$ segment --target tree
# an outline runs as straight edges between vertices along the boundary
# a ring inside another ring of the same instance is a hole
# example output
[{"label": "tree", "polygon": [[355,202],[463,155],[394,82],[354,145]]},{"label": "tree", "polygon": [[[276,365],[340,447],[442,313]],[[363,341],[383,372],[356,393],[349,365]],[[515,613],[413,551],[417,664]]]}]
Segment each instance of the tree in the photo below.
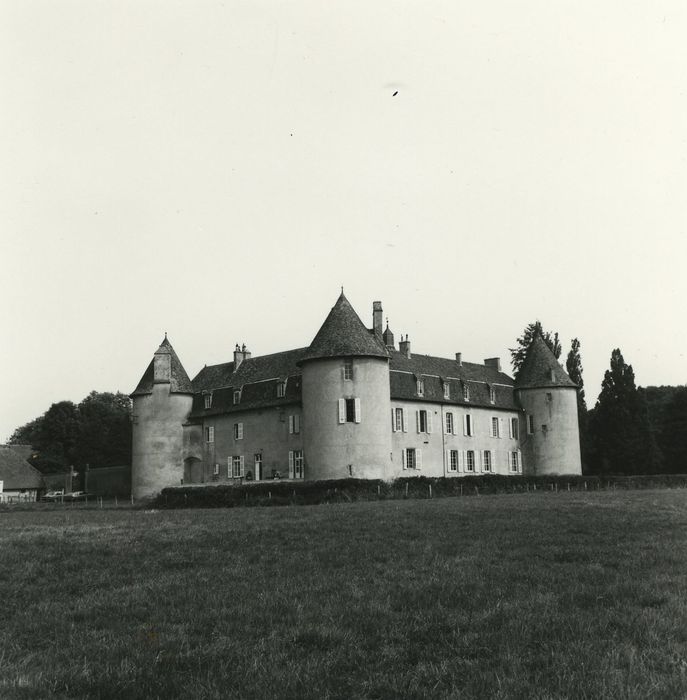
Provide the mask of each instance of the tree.
[{"label": "tree", "polygon": [[590,433],[593,445],[593,467],[599,473],[631,474],[650,473],[657,471],[659,463],[658,453],[653,435],[650,429],[646,404],[636,387],[633,367],[625,363],[620,349],[612,350],[610,369],[605,372],[602,388],[590,420]]},{"label": "tree", "polygon": [[131,414],[130,399],[122,393],[97,392],[93,391],[78,406],[80,421],[79,439],[74,454],[74,462],[80,469],[88,465],[95,467],[129,464],[131,452]]},{"label": "tree", "polygon": [[665,462],[666,470],[675,473],[687,473],[687,386],[677,387],[665,409],[659,437],[659,443]]},{"label": "tree", "polygon": [[535,337],[540,336],[551,350],[557,360],[561,356],[562,348],[559,339],[558,331],[553,334],[544,331],[540,321],[536,320],[534,323],[530,323],[523,331],[523,335],[516,340],[518,347],[510,349],[514,377],[517,378],[525,359],[528,350]]},{"label": "tree", "polygon": [[43,471],[66,471],[74,462],[74,451],[79,435],[79,419],[77,407],[70,401],[62,401],[52,405],[42,417],[36,434],[34,447],[38,449],[39,455],[37,459],[36,466]]},{"label": "tree", "polygon": [[580,445],[583,469],[587,467],[589,460],[588,417],[588,411],[585,398],[583,371],[581,360],[580,349],[581,344],[578,338],[574,338],[571,343],[571,348],[568,354],[566,362],[566,371],[573,382],[578,386],[577,397],[577,404],[578,422],[580,438]]}]

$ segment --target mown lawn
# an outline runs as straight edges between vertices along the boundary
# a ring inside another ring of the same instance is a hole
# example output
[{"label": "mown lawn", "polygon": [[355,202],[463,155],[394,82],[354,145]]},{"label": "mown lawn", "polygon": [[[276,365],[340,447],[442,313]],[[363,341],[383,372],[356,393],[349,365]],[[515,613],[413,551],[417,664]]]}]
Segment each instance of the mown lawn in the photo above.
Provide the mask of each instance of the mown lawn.
[{"label": "mown lawn", "polygon": [[163,511],[56,509],[0,513],[0,698],[487,698],[677,698],[687,696],[687,489],[637,492],[549,493],[301,507]]}]

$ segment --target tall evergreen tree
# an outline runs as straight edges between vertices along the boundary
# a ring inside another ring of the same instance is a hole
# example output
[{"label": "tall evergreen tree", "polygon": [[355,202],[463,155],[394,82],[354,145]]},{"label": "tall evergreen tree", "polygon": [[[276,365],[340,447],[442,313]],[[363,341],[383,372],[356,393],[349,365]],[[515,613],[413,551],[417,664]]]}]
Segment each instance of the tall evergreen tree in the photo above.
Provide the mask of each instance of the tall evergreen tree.
[{"label": "tall evergreen tree", "polygon": [[659,443],[665,461],[666,471],[673,473],[687,473],[687,386],[677,387],[666,407],[659,437]]},{"label": "tall evergreen tree", "polygon": [[523,335],[516,339],[517,347],[510,349],[513,374],[516,379],[523,364],[528,350],[534,338],[538,336],[542,338],[553,353],[556,359],[559,359],[562,351],[562,347],[559,340],[558,332],[552,334],[543,330],[541,322],[538,320],[527,325],[523,332]]},{"label": "tall evergreen tree", "polygon": [[585,397],[582,362],[581,361],[580,348],[581,344],[578,338],[574,338],[571,343],[571,348],[568,354],[566,362],[566,370],[571,379],[578,386],[577,399],[577,407],[581,454],[583,470],[586,470],[589,462],[588,413]]},{"label": "tall evergreen tree", "polygon": [[594,469],[600,473],[635,474],[656,472],[658,465],[658,454],[649,423],[646,405],[636,387],[633,367],[625,363],[620,348],[612,351],[610,369],[605,372],[602,388],[590,421],[590,430],[594,451]]}]

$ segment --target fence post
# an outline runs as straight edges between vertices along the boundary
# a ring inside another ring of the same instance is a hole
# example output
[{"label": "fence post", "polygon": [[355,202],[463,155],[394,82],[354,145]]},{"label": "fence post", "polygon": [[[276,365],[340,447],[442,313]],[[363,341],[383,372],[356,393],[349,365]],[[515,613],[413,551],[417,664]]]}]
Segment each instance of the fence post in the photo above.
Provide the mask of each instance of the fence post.
[{"label": "fence post", "polygon": [[429,497],[431,500],[432,496],[432,487],[430,483],[429,485]]},{"label": "fence post", "polygon": [[377,488],[377,495],[380,496],[380,486],[378,483]]},{"label": "fence post", "polygon": [[405,487],[405,497],[408,498],[408,482],[406,482]]}]

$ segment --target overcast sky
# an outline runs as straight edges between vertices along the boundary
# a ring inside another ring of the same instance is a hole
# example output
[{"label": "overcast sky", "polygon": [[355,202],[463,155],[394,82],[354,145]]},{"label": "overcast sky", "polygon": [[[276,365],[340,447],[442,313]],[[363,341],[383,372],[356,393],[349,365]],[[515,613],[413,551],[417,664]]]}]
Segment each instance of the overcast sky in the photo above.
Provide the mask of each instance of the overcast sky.
[{"label": "overcast sky", "polygon": [[0,441],[61,399],[80,400],[92,390],[132,392],[166,331],[191,377],[204,365],[230,360],[236,341],[260,355],[309,344],[343,287],[364,322],[371,324],[371,302],[380,298],[394,333],[409,333],[413,351],[477,361],[507,353],[526,324],[539,318],[546,329],[560,331],[566,355],[572,336],[580,337],[588,401],[593,406],[612,349],[619,346],[641,385],[686,383],[685,347],[687,176],[687,4],[682,0],[533,1],[504,2],[294,1],[6,0],[0,4],[0,300],[2,388]]}]

